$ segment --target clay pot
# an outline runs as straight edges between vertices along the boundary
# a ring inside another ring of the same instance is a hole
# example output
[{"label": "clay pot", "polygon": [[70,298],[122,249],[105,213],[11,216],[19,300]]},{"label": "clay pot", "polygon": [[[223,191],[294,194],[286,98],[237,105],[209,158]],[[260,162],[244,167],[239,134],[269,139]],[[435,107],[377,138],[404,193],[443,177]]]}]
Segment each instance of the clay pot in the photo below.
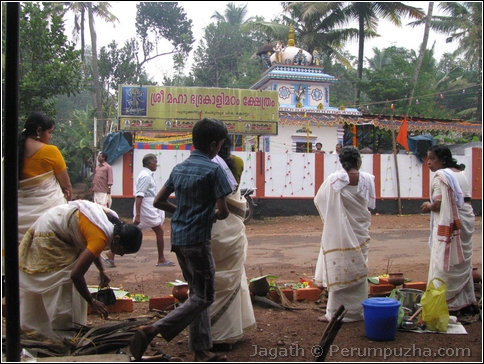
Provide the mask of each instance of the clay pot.
[{"label": "clay pot", "polygon": [[482,277],[480,273],[479,272],[477,267],[473,267],[472,274],[473,279],[474,283],[480,283],[482,279]]},{"label": "clay pot", "polygon": [[269,283],[266,278],[267,277],[262,277],[262,278],[250,282],[249,285],[249,291],[253,293],[254,295],[263,297],[267,295],[269,293],[270,287]]},{"label": "clay pot", "polygon": [[172,295],[177,299],[180,301],[186,301],[184,300],[188,299],[188,285],[181,285],[177,286],[174,286],[172,290]]},{"label": "clay pot", "polygon": [[404,273],[389,273],[388,281],[389,283],[395,286],[401,285],[405,282]]}]

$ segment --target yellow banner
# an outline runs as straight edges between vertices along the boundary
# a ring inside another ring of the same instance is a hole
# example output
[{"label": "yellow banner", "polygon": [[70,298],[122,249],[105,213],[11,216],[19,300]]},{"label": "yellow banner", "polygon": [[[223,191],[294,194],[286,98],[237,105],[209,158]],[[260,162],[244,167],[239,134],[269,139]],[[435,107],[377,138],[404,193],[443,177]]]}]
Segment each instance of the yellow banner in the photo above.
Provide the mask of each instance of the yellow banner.
[{"label": "yellow banner", "polygon": [[121,85],[119,91],[119,117],[121,130],[135,130],[178,132],[191,132],[196,121],[204,118],[221,119],[226,124],[230,134],[277,135],[279,102],[277,91],[262,91],[241,89],[145,86],[127,85]]}]

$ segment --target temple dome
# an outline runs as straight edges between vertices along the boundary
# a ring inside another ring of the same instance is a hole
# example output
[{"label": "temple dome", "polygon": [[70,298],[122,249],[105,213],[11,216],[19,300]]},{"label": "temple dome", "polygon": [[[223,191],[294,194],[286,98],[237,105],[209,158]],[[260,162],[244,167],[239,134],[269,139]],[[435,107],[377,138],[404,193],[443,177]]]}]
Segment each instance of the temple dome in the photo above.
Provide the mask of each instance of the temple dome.
[{"label": "temple dome", "polygon": [[277,64],[294,65],[298,65],[307,66],[312,64],[312,55],[308,52],[302,49],[295,46],[294,36],[294,32],[291,24],[290,26],[289,33],[288,45],[284,46],[279,40],[274,48],[274,53],[270,57],[270,61],[271,65]]}]

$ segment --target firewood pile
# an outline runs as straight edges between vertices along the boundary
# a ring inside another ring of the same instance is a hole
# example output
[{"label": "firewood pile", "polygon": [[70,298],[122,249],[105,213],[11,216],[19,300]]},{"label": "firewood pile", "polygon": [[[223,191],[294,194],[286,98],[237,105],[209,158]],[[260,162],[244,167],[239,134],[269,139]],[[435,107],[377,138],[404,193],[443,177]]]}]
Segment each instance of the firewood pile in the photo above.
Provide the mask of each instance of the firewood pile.
[{"label": "firewood pile", "polygon": [[[134,319],[110,321],[103,324],[92,327],[77,324],[71,329],[77,333],[74,337],[66,338],[57,341],[37,336],[34,334],[22,334],[20,338],[20,343],[21,347],[36,357],[51,357],[74,356],[102,354],[111,353],[117,349],[125,348],[129,346],[133,336],[139,326],[148,324],[152,321],[152,317],[143,317]],[[5,346],[5,339],[3,336],[2,341],[2,346]]]}]

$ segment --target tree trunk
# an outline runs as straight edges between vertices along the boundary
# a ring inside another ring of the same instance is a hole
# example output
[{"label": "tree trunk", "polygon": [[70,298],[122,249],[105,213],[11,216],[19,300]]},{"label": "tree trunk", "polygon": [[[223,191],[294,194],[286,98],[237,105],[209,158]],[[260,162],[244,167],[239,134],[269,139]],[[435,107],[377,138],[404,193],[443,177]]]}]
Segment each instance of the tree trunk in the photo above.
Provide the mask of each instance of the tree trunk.
[{"label": "tree trunk", "polygon": [[[423,61],[428,42],[430,28],[430,24],[432,16],[434,2],[429,2],[428,12],[427,15],[425,25],[423,41],[420,48],[418,58],[414,70],[412,81],[412,88],[408,100],[408,106],[407,110],[410,109],[412,102],[415,89],[418,80],[419,74]],[[408,115],[408,110],[406,114]]]},{"label": "tree trunk", "polygon": [[[92,58],[91,62],[92,66],[92,73],[93,85],[95,96],[95,104],[96,110],[97,122],[103,122],[102,111],[101,86],[100,88],[99,75],[98,63],[97,50],[97,39],[95,30],[94,25],[94,19],[93,14],[92,3],[88,2],[88,8],[89,26],[91,37]],[[93,137],[97,138],[97,134]],[[102,128],[97,128],[102,131]],[[98,147],[101,147],[100,142]]]},{"label": "tree trunk", "polygon": [[363,66],[364,58],[364,39],[365,35],[364,30],[364,19],[360,14],[359,19],[359,32],[358,36],[359,38],[358,61],[357,77],[358,79],[356,86],[356,98],[355,105],[357,108],[360,104],[360,93],[361,95],[360,87],[360,83],[362,79]]},{"label": "tree trunk", "polygon": [[81,47],[81,60],[84,65],[85,62],[85,36],[84,31],[85,31],[84,27],[85,17],[85,8],[82,8],[81,13],[80,27]]},{"label": "tree trunk", "polygon": [[[478,81],[479,83],[479,87],[477,91],[477,104],[476,115],[475,120],[482,123],[482,56],[480,56],[479,59],[478,63],[479,77]],[[480,42],[479,45],[478,54],[482,54],[482,47]]]}]

